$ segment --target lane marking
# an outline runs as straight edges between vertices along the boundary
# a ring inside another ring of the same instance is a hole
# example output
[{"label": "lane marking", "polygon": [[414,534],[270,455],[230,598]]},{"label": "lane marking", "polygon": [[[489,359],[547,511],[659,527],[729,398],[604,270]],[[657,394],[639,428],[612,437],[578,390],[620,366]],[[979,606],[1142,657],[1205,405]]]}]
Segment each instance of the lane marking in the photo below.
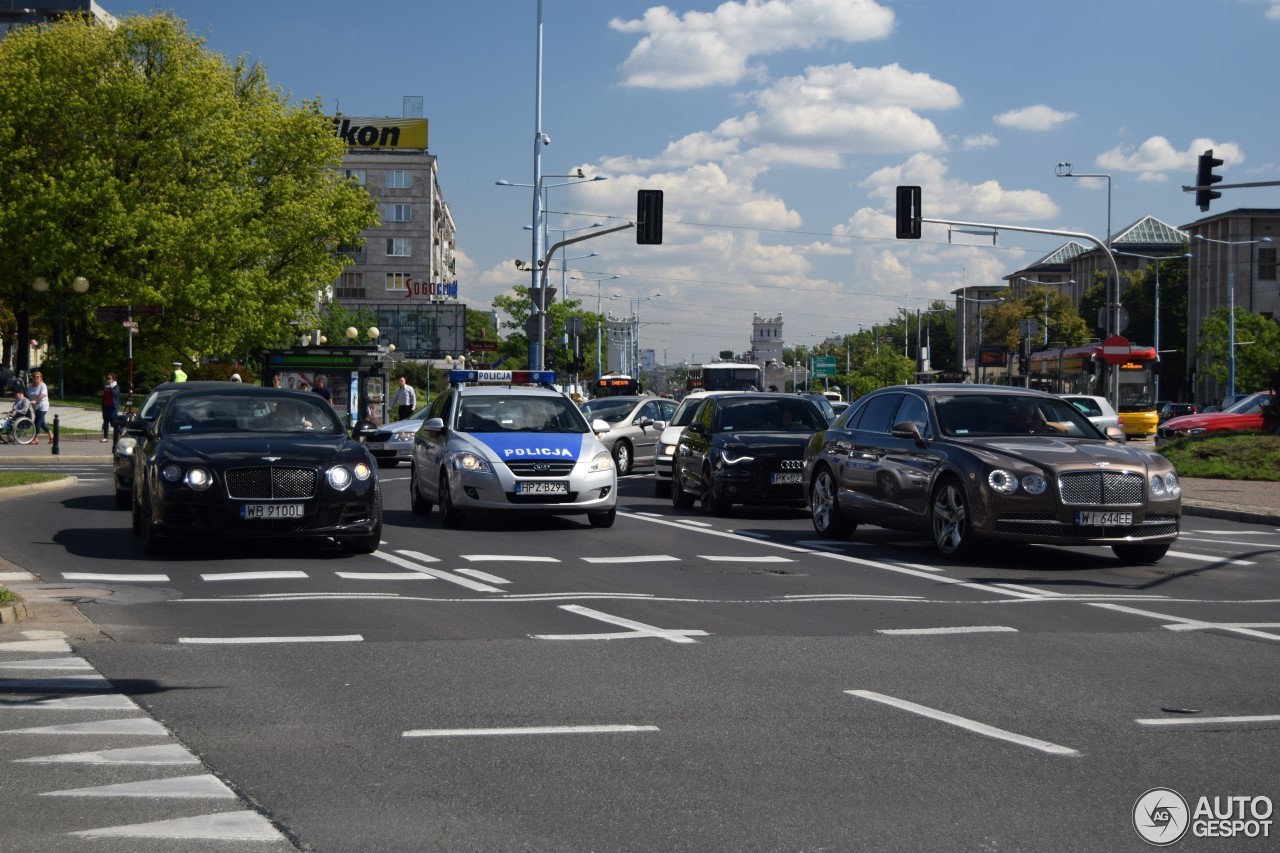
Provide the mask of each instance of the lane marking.
[{"label": "lane marking", "polygon": [[42,678],[24,678],[0,680],[0,692],[27,693],[77,690],[75,691],[113,689],[114,685],[101,675],[95,673],[83,675],[71,675]]},{"label": "lane marking", "polygon": [[287,840],[265,817],[251,810],[245,810],[139,824],[126,825],[74,832],[68,834],[87,838],[116,837],[253,841],[283,841]]},{"label": "lane marking", "polygon": [[115,574],[67,572],[61,574],[63,579],[69,581],[129,582],[169,582],[169,576],[165,574]]},{"label": "lane marking", "polygon": [[1229,716],[1196,718],[1192,717],[1182,718],[1135,719],[1138,724],[1149,726],[1191,726],[1211,724],[1215,725],[1241,723],[1280,722],[1280,714],[1275,715]]},{"label": "lane marking", "polygon": [[415,559],[423,563],[430,563],[439,562],[439,558],[413,550],[398,550],[396,553]]},{"label": "lane marking", "polygon": [[784,596],[784,603],[796,602],[801,603],[811,601],[842,601],[847,600],[856,601],[860,600],[875,601],[900,601],[916,603],[931,603],[924,600],[922,596],[858,594],[848,593],[823,593],[821,594],[792,594]]},{"label": "lane marking", "polygon": [[307,636],[245,637],[178,637],[179,644],[226,644],[230,645],[247,644],[279,644],[302,643],[341,642],[363,642],[363,635],[355,634],[349,635]]},{"label": "lane marking", "polygon": [[425,729],[404,731],[402,737],[459,737],[525,735],[619,733],[648,732],[658,732],[659,727],[647,725],[589,725],[569,726],[558,726],[503,728],[459,729]]},{"label": "lane marking", "polygon": [[632,564],[647,563],[680,562],[680,558],[667,555],[634,555],[630,556],[598,557],[580,557],[583,561],[592,564]]},{"label": "lane marking", "polygon": [[904,629],[877,629],[876,633],[891,635],[941,635],[998,632],[1019,632],[1016,628],[1004,626],[969,626],[967,627],[951,627]]},{"label": "lane marking", "polygon": [[435,580],[431,576],[418,572],[334,572],[337,576],[346,579],[361,580]]},{"label": "lane marking", "polygon": [[684,644],[696,644],[697,640],[692,639],[693,636],[708,636],[707,632],[699,630],[662,629],[632,620],[608,614],[578,605],[560,605],[560,609],[590,618],[631,629],[628,633],[598,635],[532,635],[536,639],[623,639],[649,637]]},{"label": "lane marking", "polygon": [[1079,755],[1078,751],[1046,741],[1017,734],[963,717],[904,700],[867,690],[845,690],[846,694],[881,703],[943,722],[986,736],[1024,746],[1043,752],[1056,755]]},{"label": "lane marking", "polygon": [[0,651],[18,651],[50,653],[55,652],[72,652],[71,646],[65,640],[49,638],[45,639],[33,639],[14,641],[0,642]]},{"label": "lane marking", "polygon": [[502,592],[502,590],[443,570],[418,565],[391,554],[385,554],[381,552],[375,552],[373,556],[398,566],[456,584],[475,591],[488,592]]},{"label": "lane marking", "polygon": [[236,572],[204,574],[200,575],[201,580],[214,582],[219,581],[254,580],[287,579],[308,579],[308,574],[303,571],[252,571],[250,572]]},{"label": "lane marking", "polygon": [[716,562],[764,563],[794,563],[795,559],[775,555],[755,556],[709,555],[698,555],[700,559]]},{"label": "lane marking", "polygon": [[1280,622],[1258,622],[1254,623],[1236,622],[1234,623],[1207,623],[1203,624],[1181,623],[1170,624],[1161,626],[1167,630],[1174,631],[1189,631],[1204,630],[1210,628],[1280,628]]},{"label": "lane marking", "polygon": [[1215,629],[1266,640],[1280,641],[1280,636],[1249,628],[1233,627],[1228,623],[1220,624],[1202,620],[1174,616],[1112,603],[1091,603],[1089,606],[1142,616],[1172,623],[1197,627],[1193,628],[1183,628],[1177,630],[1204,630]]},{"label": "lane marking", "polygon": [[[1262,530],[1258,531],[1240,530],[1197,529],[1190,532],[1205,534],[1228,535],[1261,535],[1270,536],[1273,532]],[[1180,534],[1179,539],[1186,538]]]},{"label": "lane marking", "polygon": [[149,718],[128,718],[120,719],[26,728],[0,731],[0,734],[93,734],[147,736],[169,735],[168,731],[156,720]]},{"label": "lane marking", "polygon": [[1165,555],[1168,556],[1202,562],[1220,563],[1224,564],[1242,566],[1251,566],[1257,564],[1253,561],[1241,560],[1227,558],[1211,555],[1203,555],[1186,552],[1169,550]]},{"label": "lane marking", "polygon": [[63,658],[16,661],[0,663],[0,668],[15,669],[89,670],[94,668],[85,659],[78,657],[65,657]]},{"label": "lane marking", "polygon": [[[692,519],[681,519],[678,523],[684,526],[699,528],[713,528],[714,525],[710,523]],[[664,516],[653,515],[652,518],[658,519]]]},{"label": "lane marking", "polygon": [[909,563],[905,562],[900,564],[906,567],[933,573],[940,573],[945,571],[943,567],[932,566],[916,563]]},{"label": "lane marking", "polygon": [[68,697],[48,697],[32,700],[0,703],[0,709],[47,710],[96,710],[137,711],[142,710],[129,697],[122,694],[101,694],[95,695]]},{"label": "lane marking", "polygon": [[455,570],[457,573],[475,578],[479,580],[495,584],[508,584],[512,581],[488,573],[480,570],[465,568]]},{"label": "lane marking", "polygon": [[472,562],[518,562],[541,563],[560,563],[560,558],[545,556],[522,555],[480,554],[461,554],[459,558]]},{"label": "lane marking", "polygon": [[35,580],[35,576],[28,572],[22,571],[17,572],[0,572],[0,582],[10,583],[15,582],[23,582]]},{"label": "lane marking", "polygon": [[991,585],[1010,590],[1022,592],[1034,592],[1041,596],[1052,597],[1068,597],[1066,594],[1055,591],[1042,590],[1019,583],[994,583]]},{"label": "lane marking", "polygon": [[236,799],[237,795],[221,781],[211,774],[205,773],[193,775],[80,788],[43,792],[39,796],[94,797],[139,797],[173,799]]},{"label": "lane marking", "polygon": [[38,763],[118,764],[174,765],[181,764],[199,764],[199,759],[180,745],[167,744],[154,746],[47,755],[15,760],[15,763]]},{"label": "lane marking", "polygon": [[[1256,548],[1264,548],[1270,550],[1280,549],[1280,545],[1269,543],[1203,538],[1188,536],[1183,534],[1178,537],[1178,541],[1201,542],[1211,543],[1216,545],[1229,544],[1239,545]],[[1263,535],[1272,535],[1264,531],[1251,532]],[[1241,531],[1242,534],[1249,534],[1249,531]]]}]

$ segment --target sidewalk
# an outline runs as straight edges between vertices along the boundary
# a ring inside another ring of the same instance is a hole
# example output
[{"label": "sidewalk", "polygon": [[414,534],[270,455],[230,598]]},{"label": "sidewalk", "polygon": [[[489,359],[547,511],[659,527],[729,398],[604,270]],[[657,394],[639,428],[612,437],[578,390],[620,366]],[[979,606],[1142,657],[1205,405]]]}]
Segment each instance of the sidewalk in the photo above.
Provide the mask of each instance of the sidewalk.
[{"label": "sidewalk", "polygon": [[[102,410],[51,404],[46,421],[52,430],[57,415],[59,432],[59,454],[53,455],[49,437],[41,434],[39,445],[20,445],[0,444],[0,466],[8,464],[25,464],[36,458],[50,464],[74,462],[111,462],[112,442],[101,442]],[[68,435],[60,433],[65,427],[93,431],[88,434]]]}]

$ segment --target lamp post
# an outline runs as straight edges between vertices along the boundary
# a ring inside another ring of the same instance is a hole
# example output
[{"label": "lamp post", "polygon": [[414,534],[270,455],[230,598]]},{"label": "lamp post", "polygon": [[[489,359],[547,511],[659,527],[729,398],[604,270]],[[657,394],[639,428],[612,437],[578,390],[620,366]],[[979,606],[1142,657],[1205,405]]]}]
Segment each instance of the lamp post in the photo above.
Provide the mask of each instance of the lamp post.
[{"label": "lamp post", "polygon": [[[1069,279],[1065,281],[1043,281],[1032,279],[1025,277],[1019,277],[1019,280],[1025,283],[1035,285],[1056,287],[1060,285],[1074,286],[1077,282],[1073,279]],[[1044,297],[1043,320],[1043,346],[1049,345],[1048,316],[1048,293],[1046,292]],[[1122,252],[1115,252],[1115,254],[1127,254]]]},{"label": "lamp post", "polygon": [[1107,219],[1106,244],[1109,249],[1111,243],[1111,220],[1112,198],[1112,176],[1104,173],[1095,173],[1089,174],[1073,172],[1073,168],[1071,162],[1062,162],[1057,165],[1055,172],[1057,177],[1088,178],[1104,178],[1107,182]]},{"label": "lamp post", "polygon": [[[1006,301],[1004,297],[1000,297],[993,299],[986,299],[972,298],[961,295],[956,297],[958,302],[970,302],[977,305],[978,330],[974,345],[975,361],[975,381],[980,384],[981,371],[980,364],[980,351],[983,334],[983,321],[982,306],[989,304],[1001,304]],[[963,351],[959,357],[963,360]]]},{"label": "lamp post", "polygon": [[[64,368],[66,352],[65,327],[65,288],[60,288],[57,292],[57,326],[58,348],[58,398],[61,402],[64,398]],[[75,293],[84,294],[90,289],[90,282],[84,276],[75,276],[71,282],[70,287]],[[33,291],[42,293],[47,292],[50,288],[49,282],[43,277],[37,277],[31,282]]]},{"label": "lamp post", "polygon": [[639,380],[639,358],[638,335],[639,322],[638,315],[638,307],[640,302],[647,301],[662,297],[662,292],[656,292],[648,296],[634,297],[618,293],[613,294],[610,298],[629,300],[632,304],[632,311],[629,321],[629,327],[626,332],[624,354],[624,374],[633,375]]},{"label": "lamp post", "polygon": [[[1235,390],[1236,357],[1235,352],[1235,270],[1236,264],[1229,259],[1228,265],[1229,328],[1228,377],[1227,398],[1235,397]],[[1203,242],[1228,246],[1239,246],[1273,242],[1271,237],[1264,237],[1254,240],[1233,241],[1208,238],[1196,233],[1195,239]]]},{"label": "lamp post", "polygon": [[[1154,262],[1155,268],[1154,294],[1153,305],[1153,345],[1159,361],[1160,345],[1160,272],[1161,264],[1164,260],[1187,259],[1191,257],[1190,253],[1168,256],[1151,256],[1142,254],[1113,250],[1113,254],[1143,259]],[[1155,401],[1160,400],[1160,372],[1157,368],[1154,379],[1153,392]]]},{"label": "lamp post", "polygon": [[597,286],[597,367],[596,378],[598,379],[603,375],[602,370],[602,328],[603,324],[601,315],[602,303],[601,282],[621,278],[617,275],[611,275],[597,279],[590,279],[573,276],[569,280],[590,281],[594,281]]}]

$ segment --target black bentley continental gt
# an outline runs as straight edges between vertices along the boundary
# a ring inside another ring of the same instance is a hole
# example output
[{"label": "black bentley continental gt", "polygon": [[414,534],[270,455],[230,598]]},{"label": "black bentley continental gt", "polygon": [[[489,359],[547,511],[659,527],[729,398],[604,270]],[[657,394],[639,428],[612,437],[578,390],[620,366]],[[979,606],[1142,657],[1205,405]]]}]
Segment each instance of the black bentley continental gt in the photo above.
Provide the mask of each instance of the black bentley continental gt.
[{"label": "black bentley continental gt", "polygon": [[256,539],[333,539],[348,553],[371,553],[378,548],[382,527],[382,500],[374,461],[362,444],[348,436],[333,406],[317,394],[228,383],[220,389],[201,388],[174,392],[155,421],[130,423],[125,430],[137,439],[132,501],[133,530],[143,538],[146,551],[152,555],[179,538]]}]

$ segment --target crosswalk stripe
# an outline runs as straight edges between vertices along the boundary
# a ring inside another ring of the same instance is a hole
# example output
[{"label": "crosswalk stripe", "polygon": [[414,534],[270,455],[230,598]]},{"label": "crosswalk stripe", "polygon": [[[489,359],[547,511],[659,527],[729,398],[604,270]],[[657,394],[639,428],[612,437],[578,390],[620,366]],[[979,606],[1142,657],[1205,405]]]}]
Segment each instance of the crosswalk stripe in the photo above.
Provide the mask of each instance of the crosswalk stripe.
[{"label": "crosswalk stripe", "polygon": [[237,795],[222,782],[210,773],[193,775],[54,791],[44,792],[40,796],[121,797],[138,797],[176,799],[216,798],[234,799]]},{"label": "crosswalk stripe", "polygon": [[7,730],[0,731],[0,734],[91,734],[124,735],[168,735],[167,731],[159,722],[149,718],[130,718],[59,725]]},{"label": "crosswalk stripe", "polygon": [[15,760],[15,763],[40,763],[44,764],[63,763],[90,764],[136,764],[159,765],[198,764],[200,759],[178,744],[164,744],[162,745],[48,755]]},{"label": "crosswalk stripe", "polygon": [[266,818],[256,812],[245,810],[139,824],[126,825],[74,832],[69,834],[84,837],[116,837],[258,841],[281,841],[286,840]]}]

